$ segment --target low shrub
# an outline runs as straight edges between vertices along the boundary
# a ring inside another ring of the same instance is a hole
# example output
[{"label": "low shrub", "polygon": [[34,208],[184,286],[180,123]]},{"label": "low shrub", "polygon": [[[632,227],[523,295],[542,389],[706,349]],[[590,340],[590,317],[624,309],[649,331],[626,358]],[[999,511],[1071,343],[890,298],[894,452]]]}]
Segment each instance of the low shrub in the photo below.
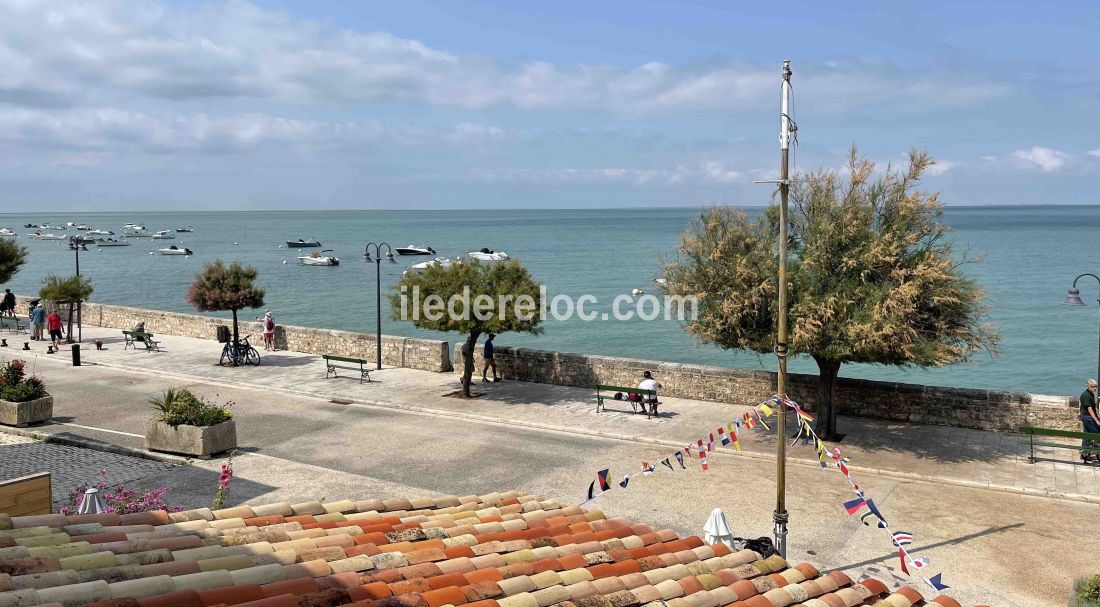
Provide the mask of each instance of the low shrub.
[{"label": "low shrub", "polygon": [[1077,580],[1075,587],[1075,594],[1076,602],[1072,604],[1076,607],[1096,607],[1100,606],[1100,573],[1089,578]]},{"label": "low shrub", "polygon": [[160,397],[149,400],[159,414],[160,420],[174,427],[179,425],[210,426],[232,419],[233,415],[228,407],[231,403],[226,406],[218,405],[185,389],[169,389]]},{"label": "low shrub", "polygon": [[61,507],[58,512],[64,515],[72,515],[78,512],[86,491],[94,486],[99,492],[104,501],[105,511],[120,514],[164,510],[170,512],[178,512],[183,510],[182,505],[171,506],[163,499],[169,488],[162,487],[149,491],[127,486],[121,483],[112,487],[103,480],[106,474],[106,469],[99,469],[100,480],[96,484],[84,483],[70,491],[67,498],[67,505]]},{"label": "low shrub", "polygon": [[17,358],[0,365],[0,399],[15,402],[25,402],[40,398],[48,395],[43,381],[37,376],[26,377],[26,362]]}]

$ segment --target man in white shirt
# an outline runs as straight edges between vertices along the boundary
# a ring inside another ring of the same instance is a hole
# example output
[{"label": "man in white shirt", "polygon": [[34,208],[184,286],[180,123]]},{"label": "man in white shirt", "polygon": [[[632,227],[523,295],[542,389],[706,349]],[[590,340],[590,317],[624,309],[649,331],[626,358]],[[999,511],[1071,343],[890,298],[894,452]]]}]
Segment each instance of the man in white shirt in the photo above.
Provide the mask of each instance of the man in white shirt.
[{"label": "man in white shirt", "polygon": [[[655,391],[663,386],[653,378],[650,371],[645,371],[643,375],[643,380],[639,383],[638,388],[645,390],[651,390]],[[656,395],[645,395],[642,401],[650,406],[649,413],[652,414],[656,414],[657,404],[657,399]]]}]

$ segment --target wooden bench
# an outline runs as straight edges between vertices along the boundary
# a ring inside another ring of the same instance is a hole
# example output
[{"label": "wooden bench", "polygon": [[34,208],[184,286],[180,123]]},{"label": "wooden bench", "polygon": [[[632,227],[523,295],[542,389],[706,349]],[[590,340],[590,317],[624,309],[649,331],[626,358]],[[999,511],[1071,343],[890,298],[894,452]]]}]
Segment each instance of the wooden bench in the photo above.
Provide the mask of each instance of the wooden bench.
[{"label": "wooden bench", "polygon": [[0,329],[5,329],[13,332],[24,333],[28,332],[29,325],[25,322],[21,322],[21,319],[17,316],[9,316],[5,315],[0,317]]},{"label": "wooden bench", "polygon": [[132,347],[136,349],[136,344],[140,342],[144,344],[147,350],[154,350],[159,352],[159,342],[153,339],[153,333],[124,330],[122,332],[124,336],[125,340],[124,350]]},{"label": "wooden bench", "polygon": [[[337,368],[341,368],[354,370],[358,369],[360,376],[360,384],[365,378],[368,383],[372,381],[369,374],[369,370],[366,365],[371,364],[368,360],[351,357],[326,354],[322,356],[326,364],[326,380],[330,377],[338,377]],[[346,365],[341,365],[337,363],[346,363]]]},{"label": "wooden bench", "polygon": [[[1019,442],[1029,444],[1030,448],[1029,462],[1035,463],[1035,446],[1072,449],[1084,453],[1095,453],[1100,454],[1100,434],[1032,427],[1019,427],[1019,433],[1027,435],[1026,439],[1021,438]],[[1087,439],[1093,442],[1093,447],[1085,447],[1079,443],[1071,444],[1048,441],[1036,441],[1036,437],[1068,438],[1078,440]]]},{"label": "wooden bench", "polygon": [[[624,401],[630,403],[634,412],[639,413],[639,405],[641,405],[641,412],[645,412],[647,417],[659,416],[657,409],[659,404],[657,400],[657,392],[653,390],[606,385],[596,385],[591,387],[596,391],[596,397],[597,403],[596,412],[599,413],[602,408],[605,412],[607,407],[603,404],[605,399],[613,399],[613,396],[602,394],[602,392],[614,393],[619,392],[623,393]],[[633,393],[642,397],[642,401],[633,401],[626,398],[629,393]]]}]

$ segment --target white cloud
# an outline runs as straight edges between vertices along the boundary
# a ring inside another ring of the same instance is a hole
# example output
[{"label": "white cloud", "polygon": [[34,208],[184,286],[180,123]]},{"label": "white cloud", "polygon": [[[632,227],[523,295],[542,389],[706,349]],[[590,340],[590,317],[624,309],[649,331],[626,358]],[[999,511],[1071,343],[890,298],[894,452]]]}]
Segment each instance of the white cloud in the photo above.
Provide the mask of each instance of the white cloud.
[{"label": "white cloud", "polygon": [[1100,148],[1097,149],[1089,150],[1089,151],[1085,153],[1090,156],[1096,157],[1100,157]]},{"label": "white cloud", "polygon": [[[239,0],[193,5],[140,0],[120,4],[104,0],[57,4],[39,0],[0,0],[0,102],[34,107],[97,104],[137,97],[165,100],[260,99],[294,103],[355,105],[367,102],[410,102],[461,108],[508,106],[529,109],[592,109],[615,112],[690,111],[756,112],[773,104],[779,87],[777,66],[744,63],[726,59],[683,65],[649,62],[634,66],[536,61],[514,64],[478,55],[452,53],[385,32],[358,32],[306,20]],[[876,103],[905,103],[931,107],[972,103],[1005,93],[1005,86],[965,74],[945,75],[938,67],[916,72],[885,63],[850,62],[798,66],[799,87],[819,108],[841,111]]]},{"label": "white cloud", "polygon": [[548,169],[514,168],[476,169],[472,173],[475,179],[488,182],[565,184],[566,183],[627,183],[639,186],[646,185],[670,185],[688,182],[705,183],[722,183],[741,182],[745,180],[744,173],[731,169],[725,162],[716,160],[707,160],[699,163],[696,168],[686,165],[679,165],[673,168],[661,169],[648,169],[613,167],[607,168],[554,168]]},{"label": "white cloud", "polygon": [[936,160],[934,164],[927,168],[927,173],[931,176],[937,176],[942,175],[957,167],[959,163],[946,160]]},{"label": "white cloud", "polygon": [[1053,172],[1062,168],[1071,158],[1068,153],[1055,149],[1037,146],[1031,148],[1018,150],[1013,153],[1013,157],[1025,166],[1032,168],[1037,168],[1044,172]]}]

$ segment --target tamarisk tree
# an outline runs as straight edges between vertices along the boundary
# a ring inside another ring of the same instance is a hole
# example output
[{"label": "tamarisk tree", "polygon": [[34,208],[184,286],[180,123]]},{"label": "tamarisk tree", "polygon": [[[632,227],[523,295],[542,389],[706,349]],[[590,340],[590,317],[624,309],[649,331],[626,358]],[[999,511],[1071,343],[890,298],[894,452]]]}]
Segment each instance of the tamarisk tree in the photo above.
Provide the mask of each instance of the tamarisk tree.
[{"label": "tamarisk tree", "polygon": [[[934,162],[924,151],[911,151],[905,169],[888,168],[882,176],[875,178],[873,163],[859,157],[854,146],[850,153],[846,180],[830,169],[800,175],[791,186],[789,288],[790,352],[811,356],[818,366],[817,433],[824,439],[836,438],[836,383],[842,363],[867,363],[909,367],[935,367],[966,361],[981,351],[994,355],[999,337],[983,319],[987,310],[982,289],[960,272],[960,264],[974,260],[956,257],[942,218],[943,206],[937,195],[917,190],[921,176]],[[726,348],[772,352],[777,324],[778,206],[773,204],[753,220],[739,209],[717,208],[705,210],[683,235],[676,253],[662,265],[669,293],[699,297],[699,315],[685,329],[699,340]]]},{"label": "tamarisk tree", "polygon": [[[239,350],[238,310],[263,307],[264,303],[265,289],[254,286],[258,273],[256,268],[235,262],[227,266],[219,259],[212,262],[207,262],[187,292],[187,300],[199,312],[224,311],[231,311],[233,323],[232,337],[234,349]],[[236,356],[232,362],[236,366]]]}]

